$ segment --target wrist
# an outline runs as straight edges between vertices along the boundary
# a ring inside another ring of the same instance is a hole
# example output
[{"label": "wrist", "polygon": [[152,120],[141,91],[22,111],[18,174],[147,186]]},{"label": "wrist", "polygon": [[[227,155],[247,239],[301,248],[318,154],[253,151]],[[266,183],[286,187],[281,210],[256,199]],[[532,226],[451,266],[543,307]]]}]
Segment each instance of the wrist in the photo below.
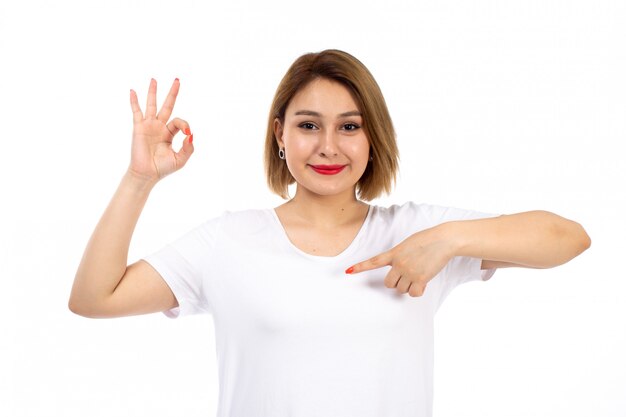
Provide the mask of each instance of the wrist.
[{"label": "wrist", "polygon": [[122,179],[122,183],[135,192],[140,193],[149,193],[159,180],[140,175],[129,169],[125,173]]},{"label": "wrist", "polygon": [[466,231],[465,222],[461,221],[450,221],[439,225],[440,232],[449,249],[451,258],[457,256],[467,256],[468,248],[470,244]]}]

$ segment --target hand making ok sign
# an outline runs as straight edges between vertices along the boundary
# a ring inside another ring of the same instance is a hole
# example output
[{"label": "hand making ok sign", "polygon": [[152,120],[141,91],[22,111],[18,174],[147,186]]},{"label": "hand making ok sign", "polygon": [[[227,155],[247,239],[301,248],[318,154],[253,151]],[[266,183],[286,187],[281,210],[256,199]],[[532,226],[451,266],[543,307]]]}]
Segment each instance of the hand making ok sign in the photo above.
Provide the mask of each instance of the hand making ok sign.
[{"label": "hand making ok sign", "polygon": [[[193,152],[193,135],[187,122],[179,118],[175,118],[168,122],[173,110],[180,85],[179,79],[175,79],[163,105],[157,114],[156,94],[157,84],[154,78],[150,83],[145,114],[141,111],[136,92],[131,89],[130,94],[130,101],[133,114],[133,132],[130,165],[128,169],[130,173],[144,180],[155,183],[171,173],[176,171],[184,166]],[[173,138],[179,131],[183,131],[187,136],[180,150],[176,153],[172,147]]]}]

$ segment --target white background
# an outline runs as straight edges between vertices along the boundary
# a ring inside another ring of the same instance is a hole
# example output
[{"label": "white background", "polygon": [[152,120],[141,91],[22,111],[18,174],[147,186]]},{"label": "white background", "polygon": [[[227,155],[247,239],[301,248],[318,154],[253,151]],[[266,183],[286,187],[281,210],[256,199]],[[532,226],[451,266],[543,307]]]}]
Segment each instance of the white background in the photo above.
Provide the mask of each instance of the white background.
[{"label": "white background", "polygon": [[227,210],[274,207],[282,202],[266,188],[261,164],[266,119],[275,88],[291,62],[303,53],[338,47],[353,54],[371,70],[383,90],[396,127],[401,155],[401,175],[394,195],[373,202],[382,206],[411,200],[497,213],[544,209],[581,222],[593,240],[591,249],[564,266],[547,270],[501,269],[490,282],[462,285],[448,299],[437,316],[435,391],[435,416],[626,416],[626,281],[620,262],[624,257],[626,98],[626,4],[622,1],[417,1],[204,2],[198,1],[2,2],[0,6],[0,130],[2,136],[0,230],[0,416],[213,416],[217,406],[217,381],[213,326],[210,315],[171,321],[161,314],[109,320],[86,319],[70,313],[66,304],[83,249],[129,162],[132,122],[128,93],[134,87],[143,108],[150,77],[159,80],[159,104],[175,76],[181,79],[181,90],[174,114],[191,122],[196,151],[186,168],[157,185],[140,219],[130,248],[129,263],[155,250],[205,220]]}]

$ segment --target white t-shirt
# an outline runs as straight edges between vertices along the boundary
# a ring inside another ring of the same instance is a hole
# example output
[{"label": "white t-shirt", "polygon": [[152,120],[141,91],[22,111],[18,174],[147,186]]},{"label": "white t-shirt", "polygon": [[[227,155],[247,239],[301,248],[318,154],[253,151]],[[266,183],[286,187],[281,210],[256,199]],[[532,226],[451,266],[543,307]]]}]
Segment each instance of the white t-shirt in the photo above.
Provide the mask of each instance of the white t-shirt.
[{"label": "white t-shirt", "polygon": [[208,221],[152,255],[143,258],[158,271],[176,296],[180,306],[163,313],[172,318],[198,313],[210,313],[214,319],[220,387],[217,417],[430,417],[432,413],[433,383],[433,321],[435,312],[453,288],[464,282],[489,278],[495,270],[481,271],[481,259],[456,257],[428,284],[422,297],[411,297],[384,286],[384,280],[390,266],[349,276],[343,272],[346,268],[388,250],[414,233],[447,221],[494,217],[490,214],[408,202],[386,208],[372,205],[358,235],[343,252],[333,257],[314,256],[301,251],[291,243],[273,209],[229,212]]}]

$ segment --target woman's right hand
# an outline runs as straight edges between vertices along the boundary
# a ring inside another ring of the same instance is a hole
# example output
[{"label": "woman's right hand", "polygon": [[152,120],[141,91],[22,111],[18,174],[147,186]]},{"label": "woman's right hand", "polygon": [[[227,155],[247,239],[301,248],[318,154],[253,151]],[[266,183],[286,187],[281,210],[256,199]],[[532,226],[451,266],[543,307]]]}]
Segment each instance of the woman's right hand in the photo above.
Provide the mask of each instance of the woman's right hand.
[{"label": "woman's right hand", "polygon": [[[128,170],[130,174],[150,183],[155,183],[166,176],[176,171],[184,166],[193,152],[193,135],[187,122],[179,118],[175,118],[168,122],[172,112],[180,86],[179,79],[175,80],[163,105],[158,114],[156,106],[156,80],[152,78],[149,88],[145,116],[141,111],[136,92],[131,89],[130,94],[130,100],[133,113],[133,132],[131,154],[131,161]],[[187,135],[180,150],[176,153],[172,147],[173,138],[181,130]]]}]

